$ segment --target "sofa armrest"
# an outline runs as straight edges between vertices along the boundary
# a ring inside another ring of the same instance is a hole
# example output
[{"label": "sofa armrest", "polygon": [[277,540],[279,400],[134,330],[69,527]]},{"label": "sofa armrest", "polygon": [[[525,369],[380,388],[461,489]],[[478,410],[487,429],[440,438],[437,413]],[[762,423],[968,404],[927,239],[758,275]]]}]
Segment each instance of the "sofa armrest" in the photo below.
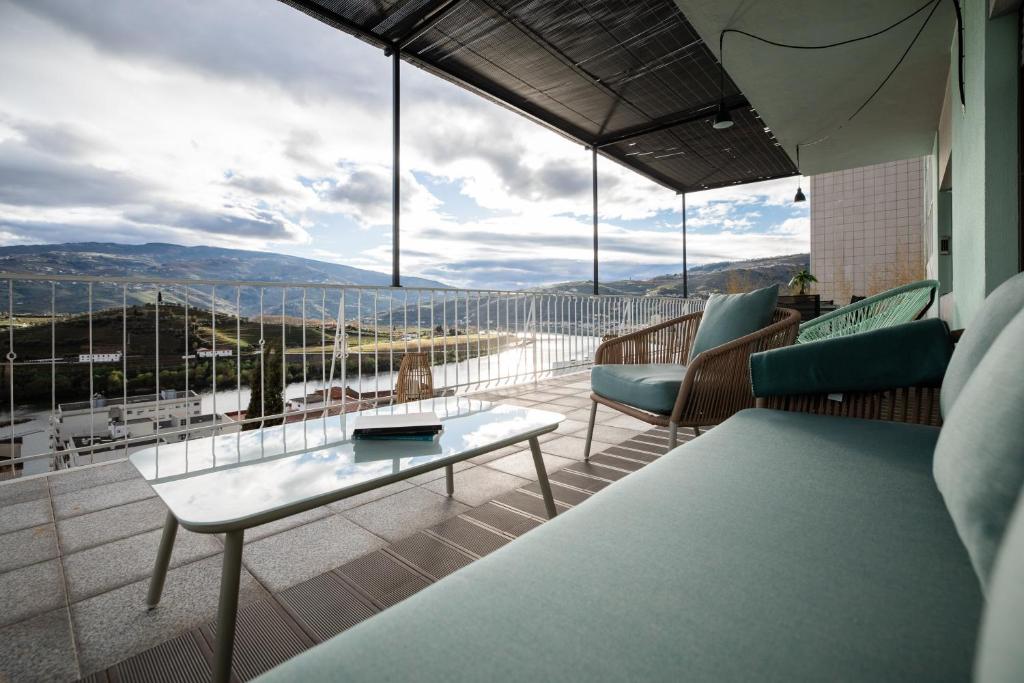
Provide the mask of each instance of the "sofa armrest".
[{"label": "sofa armrest", "polygon": [[946,324],[939,319],[928,319],[877,330],[782,348],[751,355],[751,381],[754,395],[759,398],[780,396],[813,395],[848,392],[873,392],[899,387],[940,387],[954,345]]}]

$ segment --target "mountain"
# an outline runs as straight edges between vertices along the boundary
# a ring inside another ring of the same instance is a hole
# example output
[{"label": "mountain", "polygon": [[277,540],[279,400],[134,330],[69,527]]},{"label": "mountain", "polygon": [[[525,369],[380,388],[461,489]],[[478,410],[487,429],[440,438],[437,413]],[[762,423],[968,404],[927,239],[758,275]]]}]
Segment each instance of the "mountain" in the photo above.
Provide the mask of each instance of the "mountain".
[{"label": "mountain", "polygon": [[[686,271],[689,296],[707,296],[713,293],[738,292],[779,284],[782,292],[787,290],[789,280],[796,271],[809,267],[810,254],[805,253],[783,256],[762,258],[740,261],[730,261],[705,264],[692,267]],[[683,296],[683,282],[681,273],[657,276],[649,279],[620,280],[601,283],[601,293],[642,296]],[[587,294],[592,292],[592,281],[577,281],[548,285],[541,289],[551,292]]]},{"label": "mountain", "polygon": [[[390,275],[343,265],[274,253],[201,246],[194,247],[157,243],[130,245],[103,243],[58,244],[0,247],[0,272],[39,275],[110,277],[131,277],[144,279],[249,281],[384,286],[390,286]],[[151,303],[157,299],[157,287],[145,285],[129,285],[125,291],[117,284],[94,284],[93,289],[93,310],[122,306],[123,296],[129,305]],[[51,308],[51,288],[49,283],[14,282],[15,312],[44,314]],[[253,315],[260,311],[258,288],[237,288],[218,285],[216,300],[218,310],[234,310],[237,293],[242,314]],[[80,313],[89,309],[88,287],[77,283],[58,283],[55,294],[55,307],[58,313]],[[282,311],[281,289],[271,288],[264,292],[264,313],[280,315]],[[212,293],[210,286],[189,287],[190,303],[209,308]],[[311,317],[321,317],[322,289],[307,291],[307,314]],[[285,312],[293,317],[301,314],[301,290],[289,290]],[[183,286],[160,287],[161,301],[183,302],[185,294]],[[422,278],[404,277],[404,286],[447,288],[444,283]],[[336,314],[338,296],[328,294],[327,317]],[[354,306],[347,301],[346,309]]]}]

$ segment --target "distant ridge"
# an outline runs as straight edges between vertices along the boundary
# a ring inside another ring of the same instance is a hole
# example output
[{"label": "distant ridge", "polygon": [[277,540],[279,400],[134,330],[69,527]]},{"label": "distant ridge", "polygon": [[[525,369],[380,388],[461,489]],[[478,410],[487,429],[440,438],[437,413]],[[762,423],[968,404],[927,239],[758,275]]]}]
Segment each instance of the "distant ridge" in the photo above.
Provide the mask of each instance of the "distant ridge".
[{"label": "distant ridge", "polygon": [[[688,292],[691,296],[701,296],[732,291],[745,291],[777,284],[785,291],[792,276],[798,269],[809,268],[810,256],[807,252],[791,255],[759,258],[739,261],[726,261],[692,266],[687,270]],[[601,282],[601,294],[669,296],[683,296],[683,280],[681,272],[643,279],[621,280]],[[542,287],[544,291],[587,294],[592,293],[592,280],[560,283]]]},{"label": "distant ridge", "polygon": [[[135,245],[85,242],[0,247],[0,272],[47,275],[110,277],[131,277],[188,281],[202,279],[362,285],[387,287],[391,284],[390,274],[305,258],[273,253],[203,246],[189,247],[163,243]],[[33,286],[15,283],[15,311],[20,312],[44,312],[50,309],[50,288],[48,284]],[[57,311],[63,313],[80,313],[88,309],[88,295],[84,287],[61,286],[57,298]],[[122,302],[120,287],[95,286],[93,308],[119,307]],[[128,304],[149,303],[157,298],[153,288],[128,288]],[[242,290],[242,312],[250,315],[258,311],[258,292]],[[405,276],[402,284],[412,287],[449,287],[439,281]],[[218,307],[233,308],[234,292],[218,292]],[[281,307],[279,298],[264,305],[264,312],[279,314]],[[207,289],[195,291],[196,305],[202,305],[203,296],[209,296]],[[319,315],[319,295],[309,309]],[[168,292],[164,295],[176,300],[176,292]]]}]

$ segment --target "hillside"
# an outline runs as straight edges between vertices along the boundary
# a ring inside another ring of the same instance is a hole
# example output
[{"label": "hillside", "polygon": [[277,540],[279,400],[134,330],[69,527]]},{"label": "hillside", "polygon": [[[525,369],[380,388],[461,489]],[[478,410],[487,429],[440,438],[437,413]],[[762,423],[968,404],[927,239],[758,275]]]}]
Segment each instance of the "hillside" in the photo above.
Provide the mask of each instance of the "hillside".
[{"label": "hillside", "polygon": [[[195,280],[199,279],[390,286],[390,275],[343,265],[274,253],[200,246],[194,247],[155,243],[140,245],[100,243],[71,243],[67,244],[0,247],[0,272],[66,276],[133,277],[150,279]],[[20,313],[44,313],[51,309],[50,283],[30,284],[15,285],[15,310]],[[88,289],[82,285],[62,284],[57,287],[55,306],[58,313],[80,313],[88,310]],[[93,310],[121,306],[123,293],[119,285],[94,285],[93,292]],[[153,303],[158,295],[154,287],[129,286],[126,293],[128,305]],[[254,315],[259,313],[259,292],[255,289],[243,289],[239,294],[242,314]],[[233,287],[221,287],[217,292],[217,308],[234,310],[236,293]],[[281,314],[281,290],[268,290],[265,294],[264,311],[270,314]],[[402,283],[410,287],[447,287],[441,282],[408,276]],[[209,307],[210,287],[202,287],[189,291],[194,303]],[[321,291],[308,294],[307,314],[320,317]],[[287,315],[299,315],[302,293],[293,290],[288,297]],[[160,294],[165,302],[182,302],[185,288],[166,288]]]},{"label": "hillside", "polygon": [[[777,284],[785,291],[794,272],[809,267],[809,253],[762,258],[742,261],[722,262],[699,265],[688,269],[688,291],[691,296],[706,296],[717,292],[744,291]],[[683,296],[683,282],[681,272],[647,279],[621,280],[601,283],[601,294],[667,296]],[[543,291],[588,294],[592,292],[592,280],[553,284],[543,287]]]}]

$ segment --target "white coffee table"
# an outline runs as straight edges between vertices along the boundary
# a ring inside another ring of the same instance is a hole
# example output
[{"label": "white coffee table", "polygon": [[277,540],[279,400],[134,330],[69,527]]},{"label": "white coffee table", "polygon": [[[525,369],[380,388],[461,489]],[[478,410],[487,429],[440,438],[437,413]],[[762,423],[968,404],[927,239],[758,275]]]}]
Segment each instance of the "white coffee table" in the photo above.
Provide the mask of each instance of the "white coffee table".
[{"label": "white coffee table", "polygon": [[214,681],[227,681],[230,675],[245,530],[427,472],[445,467],[448,495],[453,493],[453,464],[524,440],[529,443],[548,517],[555,517],[556,510],[537,438],[556,429],[565,416],[546,411],[451,397],[373,409],[361,414],[374,414],[435,411],[445,428],[435,441],[354,441],[351,437],[360,413],[326,417],[272,427],[164,445],[137,452],[129,458],[169,509],[147,597],[150,610],[159,604],[178,526],[200,533],[225,533],[225,547],[218,612]]}]

